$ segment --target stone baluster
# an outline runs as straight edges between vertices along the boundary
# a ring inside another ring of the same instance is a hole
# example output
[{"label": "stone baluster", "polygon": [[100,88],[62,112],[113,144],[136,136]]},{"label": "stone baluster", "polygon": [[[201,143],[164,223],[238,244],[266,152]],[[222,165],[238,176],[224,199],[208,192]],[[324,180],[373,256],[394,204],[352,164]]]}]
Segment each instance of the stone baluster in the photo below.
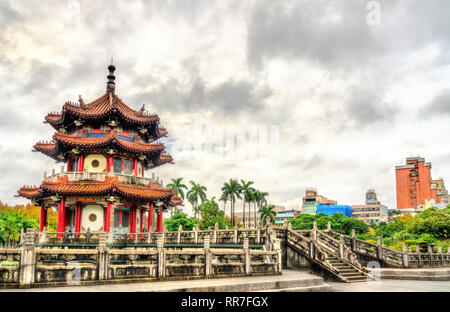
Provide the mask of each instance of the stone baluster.
[{"label": "stone baluster", "polygon": [[259,244],[261,243],[261,232],[260,228],[257,228],[256,235],[256,243]]},{"label": "stone baluster", "polygon": [[199,226],[198,223],[194,229],[194,244],[197,244],[198,242],[198,236]]},{"label": "stone baluster", "polygon": [[151,238],[153,230],[150,228],[148,229],[147,244],[150,244],[151,242]]},{"label": "stone baluster", "polygon": [[218,223],[216,222],[214,227],[213,240],[213,244],[217,244],[218,237],[218,233],[219,227]]},{"label": "stone baluster", "polygon": [[206,235],[204,238],[204,242],[205,260],[205,272],[206,276],[210,276],[212,273],[212,253],[210,247],[210,239],[209,235]]},{"label": "stone baluster", "polygon": [[238,230],[236,229],[234,229],[234,238],[233,236],[234,240],[234,243],[237,244],[238,244]]},{"label": "stone baluster", "polygon": [[422,260],[419,246],[417,244],[415,248],[416,252],[418,261],[418,267],[422,267]]},{"label": "stone baluster", "polygon": [[108,250],[107,245],[108,237],[107,233],[103,232],[99,234],[98,257],[98,276],[99,280],[104,280],[108,279]]},{"label": "stone baluster", "polygon": [[352,229],[351,234],[351,249],[354,253],[357,249],[356,233],[355,229]]},{"label": "stone baluster", "polygon": [[341,259],[345,259],[344,250],[344,238],[342,234],[340,235],[339,244],[339,255]]},{"label": "stone baluster", "polygon": [[183,229],[182,225],[180,224],[179,224],[177,236],[177,244],[180,244],[181,242],[181,233]]},{"label": "stone baluster", "polygon": [[433,251],[432,246],[428,245],[429,260],[430,258],[429,263],[430,267],[434,266],[433,265]]},{"label": "stone baluster", "polygon": [[313,241],[315,241],[316,243],[317,239],[317,223],[315,220],[313,223],[312,237]]},{"label": "stone baluster", "polygon": [[42,232],[39,240],[39,244],[45,244],[48,240],[46,229],[46,227],[43,227],[43,231]]},{"label": "stone baluster", "polygon": [[442,267],[444,264],[444,259],[443,255],[444,256],[442,252],[442,246],[438,246],[438,256],[440,260],[441,264]]},{"label": "stone baluster", "polygon": [[327,225],[327,232],[331,232],[332,231],[331,222],[328,222]]},{"label": "stone baluster", "polygon": [[408,259],[409,261],[408,257],[409,257],[407,252],[407,248],[405,244],[402,245],[402,250],[403,266],[404,268],[408,268]]},{"label": "stone baluster", "polygon": [[377,240],[377,257],[380,262],[383,260],[383,249],[382,244],[381,237],[378,237]]},{"label": "stone baluster", "polygon": [[30,285],[34,283],[35,279],[36,258],[35,241],[36,236],[35,229],[29,228],[24,235],[24,241],[21,248],[20,268],[19,277],[19,281],[20,285]]},{"label": "stone baluster", "polygon": [[251,256],[249,248],[249,241],[247,236],[245,235],[244,234],[243,243],[244,258],[245,264],[245,273],[246,275],[250,275],[251,273]]},{"label": "stone baluster", "polygon": [[160,234],[157,238],[158,261],[158,276],[159,278],[163,278],[165,275],[165,258],[164,241],[164,237],[161,235]]}]

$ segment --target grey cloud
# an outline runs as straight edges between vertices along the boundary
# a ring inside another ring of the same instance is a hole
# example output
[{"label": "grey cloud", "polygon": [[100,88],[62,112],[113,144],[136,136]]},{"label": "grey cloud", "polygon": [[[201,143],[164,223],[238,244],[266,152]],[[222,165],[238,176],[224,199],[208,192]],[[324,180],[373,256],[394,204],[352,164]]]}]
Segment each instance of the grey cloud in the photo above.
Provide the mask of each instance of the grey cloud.
[{"label": "grey cloud", "polygon": [[439,93],[436,97],[434,97],[430,103],[419,110],[419,117],[424,119],[435,116],[447,115],[450,114],[450,89],[445,89]]}]

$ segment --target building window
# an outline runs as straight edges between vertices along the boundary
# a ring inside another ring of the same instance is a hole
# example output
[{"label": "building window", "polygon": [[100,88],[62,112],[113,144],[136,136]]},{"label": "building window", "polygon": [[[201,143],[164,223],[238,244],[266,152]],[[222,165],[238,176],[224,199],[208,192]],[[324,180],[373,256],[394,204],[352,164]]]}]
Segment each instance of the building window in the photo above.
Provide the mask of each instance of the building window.
[{"label": "building window", "polygon": [[122,227],[124,228],[129,226],[129,210],[119,209],[115,209],[114,214],[114,227]]},{"label": "building window", "polygon": [[128,159],[125,159],[124,162],[124,173],[130,175],[132,171],[131,169],[132,167],[132,160]]},{"label": "building window", "polygon": [[122,159],[120,158],[114,158],[114,173],[121,173],[122,165]]},{"label": "building window", "polygon": [[73,172],[77,172],[78,170],[78,158],[72,158],[71,161],[71,171]]}]

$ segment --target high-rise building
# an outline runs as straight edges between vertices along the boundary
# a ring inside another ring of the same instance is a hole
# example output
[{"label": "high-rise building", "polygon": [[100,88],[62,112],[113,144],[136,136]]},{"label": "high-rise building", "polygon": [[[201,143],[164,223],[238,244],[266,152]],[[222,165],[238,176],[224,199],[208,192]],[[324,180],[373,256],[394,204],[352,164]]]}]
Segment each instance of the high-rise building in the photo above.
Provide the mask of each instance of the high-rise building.
[{"label": "high-rise building", "polygon": [[377,196],[375,190],[369,189],[366,193],[366,204],[362,205],[352,205],[352,217],[356,218],[363,221],[367,223],[376,222],[374,223],[385,222],[389,222],[389,212],[387,206],[383,205],[377,200]]},{"label": "high-rise building", "polygon": [[426,205],[426,203],[433,202],[437,204],[446,204],[448,201],[447,197],[449,193],[445,189],[444,183],[442,178],[436,180],[432,180],[431,175],[431,162],[425,162],[425,159],[421,157],[410,157],[406,159],[406,165],[396,166],[396,183],[397,209],[423,209]]}]

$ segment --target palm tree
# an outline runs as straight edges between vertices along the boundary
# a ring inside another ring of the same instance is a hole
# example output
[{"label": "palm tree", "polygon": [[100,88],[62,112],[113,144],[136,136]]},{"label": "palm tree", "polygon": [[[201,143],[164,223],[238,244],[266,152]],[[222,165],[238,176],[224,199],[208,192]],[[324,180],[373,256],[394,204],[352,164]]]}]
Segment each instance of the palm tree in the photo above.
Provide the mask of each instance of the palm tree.
[{"label": "palm tree", "polygon": [[247,201],[249,204],[249,217],[250,215],[250,204],[251,190],[253,190],[253,188],[251,188],[251,185],[255,182],[251,181],[245,182],[245,180],[241,179],[241,192],[243,195],[243,224],[244,228],[246,227],[246,223],[245,222],[246,218],[245,211],[245,205]]},{"label": "palm tree", "polygon": [[[174,178],[170,179],[173,181],[171,183],[167,184],[167,188],[171,189],[173,192],[175,194],[179,196],[184,200],[185,196],[183,189],[186,189],[187,191],[188,187],[184,184],[182,182],[183,178],[181,177],[175,179]],[[171,210],[171,215],[173,215],[173,211],[174,207],[172,207]],[[178,211],[177,207],[175,207],[176,212]]]},{"label": "palm tree", "polygon": [[235,224],[234,211],[234,207],[236,199],[236,198],[241,199],[240,192],[241,187],[237,180],[235,179],[230,179],[229,183],[224,182],[224,185],[221,190],[222,190],[222,198],[227,199],[225,200],[230,200],[231,204],[231,223],[233,227]]},{"label": "palm tree", "polygon": [[276,211],[273,211],[275,207],[274,205],[264,205],[266,206],[262,206],[258,211],[260,213],[260,217],[264,226],[266,225],[268,217],[271,221],[273,225],[275,222]]},{"label": "palm tree", "polygon": [[266,196],[270,195],[268,194],[270,193],[259,191],[261,190],[254,190],[252,193],[252,194],[251,198],[254,204],[254,227],[257,227],[257,209],[260,209],[264,203],[265,205],[266,203]]},{"label": "palm tree", "polygon": [[207,188],[201,185],[194,182],[195,181],[190,181],[191,186],[192,185],[190,190],[188,191],[186,195],[188,200],[191,204],[193,208],[196,219],[197,217],[198,210],[198,206],[199,198],[202,204],[206,199],[206,195],[205,191],[207,191]]},{"label": "palm tree", "polygon": [[184,184],[182,184],[183,177],[182,179],[182,177],[174,179],[175,178],[170,179],[173,181],[166,186],[174,192],[174,194],[178,195],[183,199],[185,199],[185,195],[183,189],[186,189],[187,191],[188,187]]}]

